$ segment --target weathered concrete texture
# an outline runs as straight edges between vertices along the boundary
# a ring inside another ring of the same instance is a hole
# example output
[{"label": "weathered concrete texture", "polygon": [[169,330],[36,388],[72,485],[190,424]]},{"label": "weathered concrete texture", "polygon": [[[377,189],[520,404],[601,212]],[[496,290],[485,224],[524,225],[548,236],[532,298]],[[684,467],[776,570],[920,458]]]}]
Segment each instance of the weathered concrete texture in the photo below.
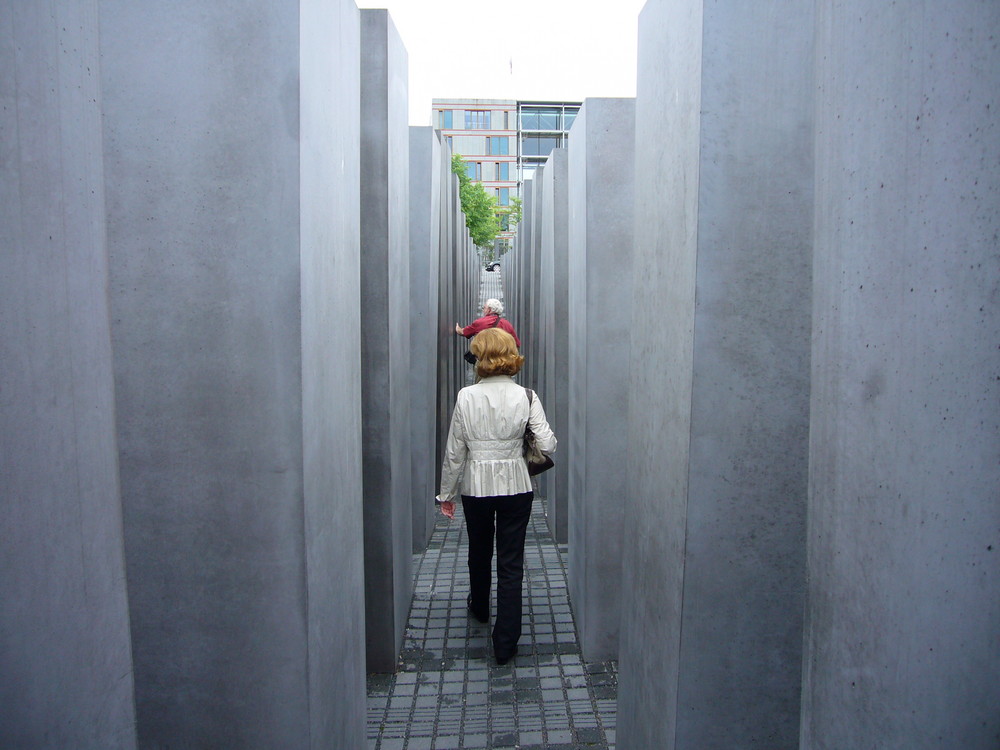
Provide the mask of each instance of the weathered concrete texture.
[{"label": "weathered concrete texture", "polygon": [[331,747],[363,744],[364,695],[360,441],[358,198],[358,27],[356,7],[345,1],[285,6],[269,2],[151,5],[101,1],[101,48],[114,359],[139,740],[141,746]]},{"label": "weathered concrete texture", "polygon": [[637,125],[637,226],[630,419],[629,497],[623,606],[619,730],[623,746],[671,748],[794,747],[797,743],[804,588],[810,317],[810,241],[812,198],[812,5],[779,1],[744,7],[697,2],[671,3],[650,1],[641,18]]},{"label": "weathered concrete texture", "polygon": [[443,229],[441,202],[446,194],[442,189],[442,151],[440,134],[428,127],[409,127],[410,283],[410,338],[411,426],[412,548],[415,553],[425,549],[436,521],[432,499],[437,492],[435,477],[437,430],[436,415],[440,328],[439,321],[439,267],[442,249],[441,237]]},{"label": "weathered concrete texture", "polygon": [[101,136],[97,4],[86,0],[43,7],[27,2],[0,3],[0,150],[3,164],[0,199],[0,539],[0,746],[11,748],[136,747],[134,704],[114,418],[112,361],[107,295],[107,261]]},{"label": "weathered concrete texture", "polygon": [[[548,419],[557,437],[566,440],[569,434],[568,419],[568,282],[568,253],[567,152],[561,148],[552,150],[540,178],[542,209],[539,254],[539,315],[536,326],[531,335],[538,338],[537,356],[540,362],[538,385]],[[564,545],[568,539],[568,463],[564,452],[554,457],[555,467],[545,474],[546,517],[550,531],[557,542]]]},{"label": "weathered concrete texture", "polygon": [[[522,341],[522,350],[531,340],[529,333],[532,329],[528,323],[528,302],[530,298],[530,260],[534,252],[534,235],[533,228],[535,221],[533,196],[535,191],[535,184],[533,179],[524,182],[521,188],[523,207],[523,217],[516,236],[516,247],[507,257],[503,267],[505,287],[506,316],[512,323]],[[522,384],[527,384],[526,377],[527,373],[523,368],[518,378]]]},{"label": "weathered concrete texture", "polygon": [[[520,323],[524,331],[531,331],[531,335],[519,334],[522,340],[522,353],[527,357],[522,375],[522,383],[535,390],[540,387],[539,377],[541,348],[538,333],[540,327],[538,322],[541,298],[547,293],[541,287],[540,261],[541,253],[541,231],[544,214],[542,196],[542,179],[545,167],[537,167],[530,192],[530,206],[532,217],[530,228],[530,240],[522,259],[521,305],[523,317]],[[544,496],[545,475],[541,475],[538,482],[540,493]]]},{"label": "weathered concrete texture", "polygon": [[455,334],[454,324],[466,325],[477,316],[479,279],[478,258],[470,238],[461,207],[457,176],[450,175],[450,209],[447,217],[452,248],[442,266],[442,325],[448,325],[448,334],[442,348],[443,362],[447,369],[447,378],[439,395],[439,412],[438,479],[448,427],[458,391],[466,385],[469,366],[462,357],[468,349],[468,340]]},{"label": "weathered concrete texture", "polygon": [[623,469],[627,461],[628,370],[630,342],[634,172],[634,99],[587,99],[574,122],[568,156],[568,230],[569,263],[568,304],[573,313],[568,324],[568,365],[569,417],[568,434],[561,441],[569,467],[568,491],[569,583],[582,652],[588,660],[617,658],[621,583]]},{"label": "weathered concrete texture", "polygon": [[366,636],[368,671],[393,671],[401,646],[413,590],[412,559],[413,530],[410,418],[409,199],[409,132],[407,122],[407,53],[386,10],[361,10],[361,325]]},{"label": "weathered concrete texture", "polygon": [[360,327],[357,322],[360,311],[360,104],[359,13],[351,0],[310,0],[300,3],[299,134],[301,237],[302,413],[306,559],[308,611],[310,739],[312,748],[359,747],[364,741],[366,707],[363,528],[357,504],[362,496]]},{"label": "weathered concrete texture", "polygon": [[468,350],[469,341],[455,333],[456,322],[465,325],[478,316],[481,309],[479,298],[482,265],[465,223],[465,217],[461,209],[458,178],[451,172],[452,151],[443,142],[439,167],[441,174],[441,241],[438,294],[438,373],[436,413],[437,444],[436,448],[435,493],[440,481],[440,469],[444,454],[444,447],[458,391],[473,380],[473,370],[462,357]]},{"label": "weathered concrete texture", "polygon": [[854,0],[818,7],[816,241],[809,529],[809,586],[801,748],[878,747],[992,749],[1000,746],[1000,563],[1000,352],[1000,256],[997,249],[1000,145],[1000,57],[994,36],[1000,25],[1000,5],[987,2],[922,3],[880,7]]},{"label": "weathered concrete texture", "polygon": [[457,394],[471,376],[471,369],[462,356],[468,349],[468,341],[454,332],[456,322],[467,324],[477,302],[480,274],[478,257],[472,244],[461,209],[458,178],[451,172],[451,150],[442,142],[439,166],[442,194],[440,198],[440,260],[437,270],[439,281],[438,290],[437,365],[438,370],[436,412],[437,441],[434,479],[435,495],[440,481],[440,469],[444,454],[444,447]]},{"label": "weathered concrete texture", "polygon": [[[444,190],[441,201],[442,246],[438,271],[438,338],[436,424],[435,477],[435,491],[439,488],[442,462],[450,417],[457,393],[461,368],[466,366],[459,349],[465,338],[455,335],[454,328],[461,316],[456,303],[456,264],[459,256],[455,251],[459,228],[455,215],[458,202],[458,178],[442,165],[441,184]],[[450,164],[451,152],[446,143],[442,143],[442,160]]]},{"label": "weathered concrete texture", "polygon": [[[627,467],[625,530],[629,540],[623,554],[622,628],[619,653],[618,742],[623,747],[674,749],[678,717],[677,690],[681,634],[686,533],[697,244],[699,132],[701,104],[702,3],[649,0],[639,19],[636,113],[636,155],[645,165],[658,164],[658,169],[638,169],[633,293],[637,303],[633,312],[632,359],[629,416],[630,457]],[[658,309],[669,311],[669,317],[658,325],[648,324]],[[667,357],[669,368],[660,364]]]},{"label": "weathered concrete texture", "polygon": [[[519,275],[517,294],[520,310],[517,325],[521,342],[520,352],[525,358],[525,362],[517,378],[519,383],[540,393],[541,385],[539,378],[541,343],[538,321],[537,308],[539,297],[546,293],[541,286],[541,278],[538,272],[540,251],[540,231],[542,216],[541,191],[541,177],[545,167],[537,167],[525,196],[526,209],[531,216],[528,226],[523,229],[525,242],[521,250],[518,267]],[[534,479],[535,493],[542,502],[547,494],[547,476],[543,474]]]}]

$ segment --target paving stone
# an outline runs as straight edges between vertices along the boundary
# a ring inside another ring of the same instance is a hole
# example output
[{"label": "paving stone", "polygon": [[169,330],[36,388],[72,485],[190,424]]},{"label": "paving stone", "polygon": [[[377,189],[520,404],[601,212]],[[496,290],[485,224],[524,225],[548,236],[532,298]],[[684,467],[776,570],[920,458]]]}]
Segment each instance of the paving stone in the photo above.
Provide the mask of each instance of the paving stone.
[{"label": "paving stone", "polygon": [[601,742],[605,739],[603,731],[598,729],[578,729],[575,733],[577,742],[580,743],[592,744]]}]

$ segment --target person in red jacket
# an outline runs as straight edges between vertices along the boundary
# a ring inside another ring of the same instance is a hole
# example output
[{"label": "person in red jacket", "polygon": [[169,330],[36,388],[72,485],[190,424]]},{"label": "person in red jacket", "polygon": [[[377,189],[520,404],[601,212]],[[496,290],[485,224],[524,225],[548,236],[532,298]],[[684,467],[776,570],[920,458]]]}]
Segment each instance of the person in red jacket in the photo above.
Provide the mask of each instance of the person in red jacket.
[{"label": "person in red jacket", "polygon": [[456,323],[455,328],[456,334],[471,338],[481,331],[488,328],[497,327],[512,335],[519,349],[521,344],[513,326],[507,320],[502,318],[503,306],[500,301],[492,298],[484,302],[483,315],[464,328]]}]

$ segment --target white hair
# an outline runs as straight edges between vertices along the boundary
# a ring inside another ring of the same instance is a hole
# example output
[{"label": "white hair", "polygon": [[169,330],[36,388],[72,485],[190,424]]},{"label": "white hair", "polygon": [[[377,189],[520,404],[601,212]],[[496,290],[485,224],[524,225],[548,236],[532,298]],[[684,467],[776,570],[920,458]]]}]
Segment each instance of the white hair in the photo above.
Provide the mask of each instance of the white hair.
[{"label": "white hair", "polygon": [[491,298],[485,302],[484,306],[489,308],[492,312],[498,315],[502,315],[504,309],[503,305],[499,300]]}]

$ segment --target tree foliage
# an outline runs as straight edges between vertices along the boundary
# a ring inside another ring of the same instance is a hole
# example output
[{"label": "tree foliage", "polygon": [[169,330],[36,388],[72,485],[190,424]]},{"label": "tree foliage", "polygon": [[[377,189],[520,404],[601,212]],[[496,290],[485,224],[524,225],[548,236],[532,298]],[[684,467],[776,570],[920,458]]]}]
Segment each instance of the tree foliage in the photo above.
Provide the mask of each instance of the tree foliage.
[{"label": "tree foliage", "polygon": [[510,207],[502,207],[498,209],[498,213],[506,217],[506,222],[511,230],[520,223],[522,216],[522,200],[516,196],[510,198]]},{"label": "tree foliage", "polygon": [[500,231],[500,226],[497,215],[497,207],[495,199],[487,193],[481,183],[475,183],[468,177],[466,163],[460,154],[453,154],[451,167],[452,171],[459,179],[459,192],[461,205],[471,237],[475,245],[484,250],[492,250],[494,242]]}]

